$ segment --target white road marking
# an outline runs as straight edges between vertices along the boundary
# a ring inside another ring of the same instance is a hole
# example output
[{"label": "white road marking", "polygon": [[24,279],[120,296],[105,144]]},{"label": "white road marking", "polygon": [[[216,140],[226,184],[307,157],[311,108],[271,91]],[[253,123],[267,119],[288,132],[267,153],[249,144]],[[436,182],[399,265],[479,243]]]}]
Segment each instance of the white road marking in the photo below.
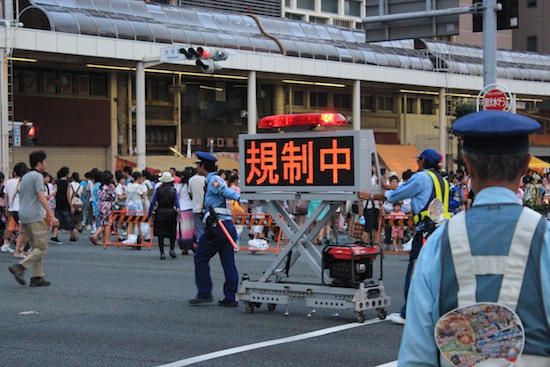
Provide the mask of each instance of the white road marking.
[{"label": "white road marking", "polygon": [[351,323],[328,328],[306,333],[288,337],[267,341],[241,346],[210,353],[185,359],[170,363],[158,366],[156,367],[179,367],[188,366],[197,363],[247,351],[268,347],[276,345],[294,342],[338,332],[354,328],[379,323],[385,320],[373,319],[362,323]]}]

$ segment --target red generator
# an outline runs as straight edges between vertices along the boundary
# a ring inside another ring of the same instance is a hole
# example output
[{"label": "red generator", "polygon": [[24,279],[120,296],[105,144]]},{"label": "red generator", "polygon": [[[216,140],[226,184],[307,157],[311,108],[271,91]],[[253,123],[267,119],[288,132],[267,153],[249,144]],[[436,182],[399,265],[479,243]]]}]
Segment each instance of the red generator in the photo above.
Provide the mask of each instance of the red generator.
[{"label": "red generator", "polygon": [[[323,275],[328,269],[328,274],[332,280],[330,286],[352,288],[358,288],[360,282],[373,278],[373,263],[377,256],[381,254],[381,248],[376,244],[368,244],[361,242],[357,242],[352,244],[336,245],[329,245],[324,248],[322,253]],[[325,276],[323,276],[323,284],[330,285],[325,283]]]}]

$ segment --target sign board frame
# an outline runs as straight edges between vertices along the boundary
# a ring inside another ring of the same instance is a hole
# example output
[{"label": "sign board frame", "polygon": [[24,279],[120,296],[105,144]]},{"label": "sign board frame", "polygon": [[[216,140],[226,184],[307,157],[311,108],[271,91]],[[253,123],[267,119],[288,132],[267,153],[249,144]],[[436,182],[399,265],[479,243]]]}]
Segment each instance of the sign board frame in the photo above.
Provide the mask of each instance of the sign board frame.
[{"label": "sign board frame", "polygon": [[242,197],[247,199],[274,200],[290,200],[298,198],[307,200],[316,199],[335,200],[357,200],[357,191],[381,192],[381,187],[372,185],[371,162],[379,166],[373,131],[369,130],[352,130],[348,131],[324,131],[272,134],[240,134],[239,139],[239,154],[241,178],[240,186]]}]

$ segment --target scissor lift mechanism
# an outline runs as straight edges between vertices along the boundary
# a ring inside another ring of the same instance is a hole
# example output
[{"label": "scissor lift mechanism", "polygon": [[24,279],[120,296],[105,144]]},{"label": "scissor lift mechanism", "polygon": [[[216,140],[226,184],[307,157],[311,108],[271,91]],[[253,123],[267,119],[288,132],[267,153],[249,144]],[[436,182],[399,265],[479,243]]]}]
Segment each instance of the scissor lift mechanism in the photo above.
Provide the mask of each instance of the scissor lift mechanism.
[{"label": "scissor lift mechanism", "polygon": [[[283,256],[278,256],[269,267],[257,281],[250,280],[248,275],[244,275],[237,296],[237,300],[242,301],[247,312],[251,313],[263,303],[267,304],[268,310],[273,311],[277,305],[286,305],[285,314],[288,314],[288,305],[291,299],[304,299],[307,307],[313,310],[317,308],[346,309],[355,313],[358,322],[365,322],[364,310],[376,309],[379,319],[385,319],[386,315],[385,308],[391,304],[390,298],[386,295],[382,277],[382,264],[380,260],[380,277],[377,284],[370,280],[359,283],[358,288],[350,288],[329,286],[331,278],[322,271],[322,254],[312,241],[336,211],[342,201],[323,201],[300,228],[292,217],[286,211],[279,200],[273,199],[273,195],[269,195],[270,199],[261,194],[257,194],[252,197],[261,200],[264,208],[275,220],[288,239]],[[323,282],[310,284],[290,281],[289,269],[303,256],[315,273],[322,277]],[[318,221],[312,231],[306,232],[325,208],[329,208],[327,214]]]}]

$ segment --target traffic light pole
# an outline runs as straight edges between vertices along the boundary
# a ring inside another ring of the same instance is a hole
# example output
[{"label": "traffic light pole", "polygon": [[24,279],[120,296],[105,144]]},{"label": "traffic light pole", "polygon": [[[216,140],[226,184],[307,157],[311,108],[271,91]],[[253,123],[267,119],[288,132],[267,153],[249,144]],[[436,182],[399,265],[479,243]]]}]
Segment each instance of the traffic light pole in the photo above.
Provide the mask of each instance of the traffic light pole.
[{"label": "traffic light pole", "polygon": [[483,35],[484,81],[484,87],[497,82],[497,61],[496,57],[497,43],[497,11],[502,9],[499,3],[500,8],[497,8],[497,0],[483,0]]}]

